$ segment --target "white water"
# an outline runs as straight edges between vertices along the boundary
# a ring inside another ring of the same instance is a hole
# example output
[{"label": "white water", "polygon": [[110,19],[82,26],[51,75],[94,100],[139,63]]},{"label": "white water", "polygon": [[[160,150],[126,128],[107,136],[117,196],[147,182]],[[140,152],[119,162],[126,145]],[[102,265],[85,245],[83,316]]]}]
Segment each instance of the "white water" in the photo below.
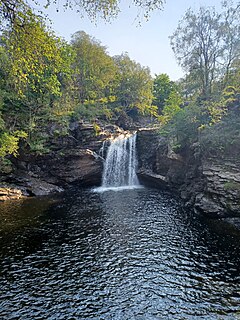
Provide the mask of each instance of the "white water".
[{"label": "white water", "polygon": [[136,173],[137,164],[136,143],[136,134],[126,136],[124,135],[119,135],[116,139],[112,140],[107,152],[107,154],[103,172],[102,185],[97,191],[102,191],[111,190],[116,191],[124,189],[128,189],[139,188],[140,186]]}]

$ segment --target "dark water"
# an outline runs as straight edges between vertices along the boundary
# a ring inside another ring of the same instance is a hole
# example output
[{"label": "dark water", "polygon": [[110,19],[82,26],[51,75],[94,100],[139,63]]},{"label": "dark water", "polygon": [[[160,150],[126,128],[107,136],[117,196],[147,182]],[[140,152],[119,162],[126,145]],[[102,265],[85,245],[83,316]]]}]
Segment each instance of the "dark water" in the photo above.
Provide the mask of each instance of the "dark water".
[{"label": "dark water", "polygon": [[224,226],[214,227],[214,223],[210,224],[181,209],[177,200],[156,190],[146,189],[128,191],[112,192],[100,194],[78,190],[69,195],[62,195],[55,198],[32,199],[0,205],[0,319],[21,319],[25,320],[46,319],[52,320],[69,319],[197,319],[240,319],[240,263],[239,236]]}]

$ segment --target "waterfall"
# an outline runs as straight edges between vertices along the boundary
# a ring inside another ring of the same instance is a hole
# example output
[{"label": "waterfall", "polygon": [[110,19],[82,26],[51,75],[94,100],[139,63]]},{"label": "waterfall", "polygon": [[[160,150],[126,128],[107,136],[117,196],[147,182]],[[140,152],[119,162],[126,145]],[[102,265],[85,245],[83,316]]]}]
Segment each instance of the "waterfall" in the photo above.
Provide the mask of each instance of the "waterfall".
[{"label": "waterfall", "polygon": [[116,139],[112,140],[107,152],[104,168],[102,182],[101,190],[109,189],[113,189],[134,188],[139,187],[139,182],[136,173],[137,164],[136,145],[136,133],[131,135],[119,135]]}]

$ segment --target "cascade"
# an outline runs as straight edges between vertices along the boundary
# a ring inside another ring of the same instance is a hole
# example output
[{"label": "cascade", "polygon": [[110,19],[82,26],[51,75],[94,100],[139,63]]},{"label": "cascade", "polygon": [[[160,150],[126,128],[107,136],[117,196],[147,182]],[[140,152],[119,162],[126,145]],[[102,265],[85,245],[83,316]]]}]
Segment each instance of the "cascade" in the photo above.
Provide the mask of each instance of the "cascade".
[{"label": "cascade", "polygon": [[116,139],[112,140],[107,152],[104,168],[102,182],[102,189],[123,188],[134,188],[139,186],[139,182],[136,173],[137,164],[136,143],[136,134],[132,134],[130,135],[119,135]]}]

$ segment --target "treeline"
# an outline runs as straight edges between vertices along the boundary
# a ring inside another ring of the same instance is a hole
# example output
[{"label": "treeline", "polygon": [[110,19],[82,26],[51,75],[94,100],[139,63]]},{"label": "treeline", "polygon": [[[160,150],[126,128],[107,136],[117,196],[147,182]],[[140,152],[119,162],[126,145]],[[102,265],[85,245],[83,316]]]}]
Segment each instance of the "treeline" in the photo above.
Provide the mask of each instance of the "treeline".
[{"label": "treeline", "polygon": [[203,7],[197,12],[189,9],[178,25],[177,29],[170,38],[173,50],[179,63],[186,72],[186,76],[170,86],[177,86],[177,92],[173,93],[169,102],[169,95],[162,105],[162,113],[160,117],[162,124],[162,134],[168,136],[173,148],[179,151],[186,149],[194,143],[198,142],[200,147],[207,156],[239,156],[240,150],[240,36],[240,3],[234,5],[232,1],[224,1],[220,13],[213,7]]},{"label": "treeline", "polygon": [[58,37],[54,33],[47,25],[45,19],[33,13],[29,7],[23,4],[20,11],[12,17],[5,13],[8,22],[2,25],[0,44],[0,159],[17,154],[20,139],[24,140],[32,152],[47,153],[46,142],[49,137],[49,126],[54,122],[60,123],[59,129],[54,131],[54,135],[66,135],[69,122],[73,120],[86,119],[95,123],[97,131],[97,119],[113,123],[121,115],[130,116],[134,114],[149,115],[157,120],[161,127],[161,133],[168,136],[173,148],[181,150],[197,141],[210,148],[226,151],[229,146],[237,146],[239,138],[240,68],[240,6],[229,2],[224,2],[220,13],[213,8],[201,8],[199,12],[187,11],[171,38],[172,47],[178,61],[186,73],[185,77],[176,82],[171,81],[168,75],[162,74],[152,77],[149,69],[130,59],[127,53],[112,57],[108,53],[106,48],[99,41],[82,31],[76,32],[69,43]]},{"label": "treeline", "polygon": [[107,52],[106,48],[99,41],[82,31],[76,32],[69,43],[57,37],[46,24],[44,19],[35,15],[28,9],[21,17],[15,18],[13,23],[3,30],[0,41],[0,74],[1,78],[0,87],[1,96],[0,107],[0,158],[10,154],[16,155],[18,147],[19,139],[25,139],[32,151],[44,152],[45,142],[48,138],[47,131],[50,122],[60,122],[62,129],[55,134],[66,134],[69,121],[74,120],[86,119],[93,122],[99,118],[106,121],[114,120],[120,114],[135,109],[140,113],[154,113],[155,109],[151,107],[152,99],[152,88],[153,82],[149,69],[130,59],[127,53],[112,57]]}]

